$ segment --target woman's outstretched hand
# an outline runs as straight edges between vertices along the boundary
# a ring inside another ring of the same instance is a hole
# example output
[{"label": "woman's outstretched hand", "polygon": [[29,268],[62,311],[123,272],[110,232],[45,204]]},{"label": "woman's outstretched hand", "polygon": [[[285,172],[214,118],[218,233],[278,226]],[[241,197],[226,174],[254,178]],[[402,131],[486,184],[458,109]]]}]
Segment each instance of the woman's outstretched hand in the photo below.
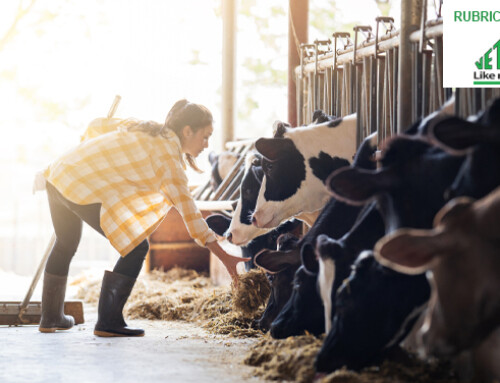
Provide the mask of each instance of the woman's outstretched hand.
[{"label": "woman's outstretched hand", "polygon": [[237,287],[238,280],[238,276],[237,272],[236,267],[239,262],[248,261],[252,258],[245,258],[233,256],[229,254],[219,245],[217,241],[206,243],[206,247],[219,258],[226,268],[230,275],[233,281],[234,286]]}]

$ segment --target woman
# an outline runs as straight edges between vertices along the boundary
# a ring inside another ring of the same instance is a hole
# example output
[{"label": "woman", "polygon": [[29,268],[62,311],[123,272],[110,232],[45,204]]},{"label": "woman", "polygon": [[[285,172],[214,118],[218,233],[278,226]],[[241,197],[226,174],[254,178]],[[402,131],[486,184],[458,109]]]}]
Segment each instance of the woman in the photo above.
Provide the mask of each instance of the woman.
[{"label": "woman", "polygon": [[121,311],[132,290],[149,248],[147,237],[156,229],[173,205],[181,214],[191,236],[199,245],[205,246],[222,261],[236,283],[237,279],[236,264],[249,259],[231,256],[220,247],[193,200],[188,187],[183,154],[187,163],[199,172],[194,160],[207,146],[213,130],[211,112],[203,106],[180,99],[170,110],[164,125],[149,121],[125,120],[118,130],[86,140],[50,165],[44,173],[47,183],[47,191],[50,210],[56,236],[56,240],[46,264],[42,297],[42,315],[39,329],[42,333],[70,329],[74,324],[73,317],[64,315],[63,309],[67,278],[70,262],[76,251],[80,240],[83,221],[105,236],[121,255],[112,272],[106,270],[103,279],[94,334],[105,337],[126,336],[144,336],[144,330],[127,327]]}]

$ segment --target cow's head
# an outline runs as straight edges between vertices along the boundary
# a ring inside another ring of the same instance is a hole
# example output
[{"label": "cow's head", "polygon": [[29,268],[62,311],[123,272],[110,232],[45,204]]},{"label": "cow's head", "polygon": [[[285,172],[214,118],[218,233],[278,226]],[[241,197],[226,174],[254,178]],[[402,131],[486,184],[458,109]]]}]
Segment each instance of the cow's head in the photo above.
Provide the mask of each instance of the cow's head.
[{"label": "cow's head", "polygon": [[262,168],[262,155],[251,151],[246,157],[245,166],[245,171],[240,186],[240,196],[233,214],[233,218],[226,234],[229,241],[236,245],[243,246],[247,244],[253,239],[270,231],[272,229],[266,229],[258,228],[252,224],[251,217],[254,212],[258,195],[264,175]]},{"label": "cow's head", "polygon": [[[328,333],[331,328],[331,322],[335,312],[335,293],[342,282],[349,275],[351,265],[360,253],[364,250],[371,250],[378,239],[382,237],[384,233],[384,225],[379,213],[373,203],[363,209],[353,226],[345,235],[338,239],[334,239],[325,235],[321,235],[317,237],[314,251],[316,258],[319,262],[318,285],[325,309],[325,314],[326,332]],[[312,263],[312,256],[305,251],[302,251],[302,259],[304,265]],[[312,268],[306,266],[306,270]]]},{"label": "cow's head", "polygon": [[417,137],[398,136],[391,139],[382,158],[380,170],[366,170],[355,167],[340,169],[332,174],[327,181],[327,185],[334,197],[348,203],[361,204],[376,200],[386,225],[386,231],[391,231],[401,227],[427,228],[432,226],[432,221],[435,214],[445,204],[445,192],[455,177],[463,161],[461,157],[452,156],[440,149]]},{"label": "cow's head", "polygon": [[350,369],[358,369],[365,366],[383,353],[399,343],[407,334],[416,320],[422,308],[429,296],[429,288],[424,276],[408,276],[384,267],[375,261],[371,252],[363,252],[356,261],[350,275],[343,283],[337,292],[335,303],[335,313],[332,323],[332,328],[324,342],[315,362],[315,367],[318,372],[328,373],[345,366]]},{"label": "cow's head", "polygon": [[304,334],[306,330],[314,335],[318,335],[324,332],[324,312],[322,302],[317,290],[316,282],[317,280],[316,276],[311,276],[305,271],[302,265],[296,272],[293,281],[293,287],[291,296],[281,311],[276,319],[272,322],[270,331],[273,338],[282,339],[292,336]]},{"label": "cow's head", "polygon": [[456,178],[448,192],[450,198],[464,195],[476,198],[481,198],[494,189],[500,182],[500,99],[497,99],[489,109],[478,118],[476,123],[455,117],[442,120],[429,131],[430,140],[448,152],[455,155],[466,155],[464,162]]},{"label": "cow's head", "polygon": [[428,353],[438,356],[448,357],[475,346],[487,337],[500,323],[500,300],[497,295],[500,290],[500,260],[498,256],[500,233],[500,189],[472,205],[471,199],[461,197],[451,201],[437,214],[435,222],[436,228],[432,230],[401,229],[381,239],[377,245],[375,251],[381,263],[396,270],[411,274],[418,273],[429,270],[427,274],[432,286],[432,294],[426,318],[421,329],[422,343]]}]

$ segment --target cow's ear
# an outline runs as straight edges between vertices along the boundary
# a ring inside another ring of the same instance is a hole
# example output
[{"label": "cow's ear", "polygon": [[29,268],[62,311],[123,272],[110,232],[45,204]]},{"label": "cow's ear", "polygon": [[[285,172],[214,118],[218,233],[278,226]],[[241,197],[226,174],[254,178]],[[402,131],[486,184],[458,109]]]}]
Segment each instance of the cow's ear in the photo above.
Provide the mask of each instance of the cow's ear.
[{"label": "cow's ear", "polygon": [[439,255],[445,254],[452,244],[452,239],[449,234],[432,230],[400,229],[380,239],[375,246],[374,251],[375,257],[380,264],[400,272],[413,275],[422,273],[430,269]]},{"label": "cow's ear", "polygon": [[288,123],[278,120],[276,120],[273,125],[273,137],[278,138],[276,137],[280,137],[282,138],[286,132],[288,127],[290,127],[292,126]]},{"label": "cow's ear", "polygon": [[275,274],[285,270],[291,266],[298,266],[300,263],[300,256],[298,250],[287,251],[283,251],[269,250],[265,249],[256,254],[254,260],[254,264],[268,273]]},{"label": "cow's ear", "polygon": [[230,226],[231,220],[230,218],[225,216],[226,215],[218,214],[212,214],[205,219],[209,227],[217,234],[221,236],[223,236]]},{"label": "cow's ear", "polygon": [[496,132],[496,128],[491,127],[461,119],[457,117],[451,117],[440,120],[434,125],[429,128],[429,137],[432,142],[452,154],[459,155],[465,155],[469,149],[477,144],[495,141],[500,142],[500,135]]},{"label": "cow's ear", "polygon": [[305,243],[302,247],[300,252],[301,256],[301,260],[305,270],[309,275],[317,275],[319,271],[319,263],[315,253],[313,245],[309,243]]},{"label": "cow's ear", "polygon": [[327,178],[326,183],[328,191],[338,200],[354,205],[361,205],[365,204],[374,198],[379,194],[388,191],[397,186],[398,180],[391,167],[378,171],[363,169],[354,167],[342,168],[334,172]]},{"label": "cow's ear", "polygon": [[209,162],[212,166],[214,163],[217,159],[218,155],[213,151],[211,151],[208,156],[208,157]]},{"label": "cow's ear", "polygon": [[292,141],[290,139],[280,138],[260,138],[256,141],[255,146],[258,152],[264,156],[267,160],[273,161],[277,160],[282,154],[290,150],[293,145]]}]

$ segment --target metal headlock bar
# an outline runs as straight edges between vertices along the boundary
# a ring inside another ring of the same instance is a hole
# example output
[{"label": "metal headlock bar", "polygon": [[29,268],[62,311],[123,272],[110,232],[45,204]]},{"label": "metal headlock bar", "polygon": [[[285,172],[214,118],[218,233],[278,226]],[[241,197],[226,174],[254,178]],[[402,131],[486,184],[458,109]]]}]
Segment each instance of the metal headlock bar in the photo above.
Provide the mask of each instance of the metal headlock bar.
[{"label": "metal headlock bar", "polygon": [[[299,125],[309,123],[315,109],[321,109],[330,115],[343,116],[356,112],[358,116],[357,123],[357,139],[358,145],[369,133],[377,131],[379,143],[398,132],[398,84],[400,33],[391,17],[377,17],[375,33],[369,25],[358,25],[353,28],[354,42],[349,32],[336,32],[332,34],[332,40],[315,40],[313,44],[301,44],[301,65],[295,69],[297,88],[297,120]],[[479,89],[462,88],[453,90],[443,88],[443,25],[441,17],[425,21],[427,13],[423,9],[420,29],[410,34],[411,70],[412,79],[410,89],[401,90],[410,93],[411,105],[404,105],[405,110],[411,111],[412,121],[416,121],[437,109],[454,93],[456,98],[456,114],[464,117],[475,113],[484,108],[489,100],[500,96],[500,89],[483,88]]]}]

